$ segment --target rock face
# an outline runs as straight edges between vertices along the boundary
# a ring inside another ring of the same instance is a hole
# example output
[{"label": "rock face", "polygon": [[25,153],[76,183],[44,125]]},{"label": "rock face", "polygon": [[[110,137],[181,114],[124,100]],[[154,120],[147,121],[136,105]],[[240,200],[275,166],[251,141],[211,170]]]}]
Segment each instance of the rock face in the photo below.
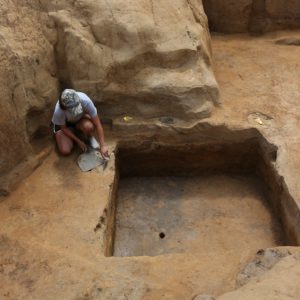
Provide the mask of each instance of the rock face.
[{"label": "rock face", "polygon": [[83,0],[72,3],[68,1],[54,1],[0,0],[1,27],[0,52],[2,64],[0,75],[1,95],[0,122],[1,126],[0,141],[1,150],[0,161],[0,174],[6,174],[33,152],[36,138],[42,135],[49,123],[52,112],[60,87],[71,87],[88,93],[99,107],[102,116],[110,118],[126,114],[134,117],[145,118],[171,116],[183,119],[197,119],[209,116],[214,105],[218,100],[218,89],[211,66],[210,40],[206,18],[201,2],[194,0],[169,0],[161,2],[153,0],[109,1],[97,1]]},{"label": "rock face", "polygon": [[45,117],[49,115],[49,108],[57,94],[57,80],[55,77],[55,71],[56,67],[53,53],[51,45],[44,35],[44,27],[47,27],[42,22],[44,15],[38,6],[20,1],[6,1],[0,0],[0,56],[1,60],[0,81],[0,93],[1,97],[0,116],[0,173],[4,178],[10,170],[25,159],[29,155],[34,152],[34,146],[32,142],[34,138],[40,135],[46,123]]},{"label": "rock face", "polygon": [[285,29],[293,29],[300,28],[300,1],[296,0],[291,0],[287,1],[283,0],[245,0],[233,1],[211,0],[203,0],[205,11],[208,17],[211,30],[221,32],[227,32],[231,33],[240,32],[249,32],[260,33],[274,30]]},{"label": "rock face", "polygon": [[111,117],[129,114],[135,117],[148,118],[171,115],[182,119],[201,118],[209,115],[214,104],[218,98],[218,89],[211,68],[210,43],[206,17],[199,1],[170,0],[161,2],[145,0],[139,1],[135,0],[127,1],[115,0],[111,1],[77,1],[72,9],[57,10],[52,8],[51,17],[55,20],[58,30],[58,39],[55,46],[58,60],[61,81],[72,86],[76,89],[86,91],[97,103],[101,103],[101,110],[103,114]]}]

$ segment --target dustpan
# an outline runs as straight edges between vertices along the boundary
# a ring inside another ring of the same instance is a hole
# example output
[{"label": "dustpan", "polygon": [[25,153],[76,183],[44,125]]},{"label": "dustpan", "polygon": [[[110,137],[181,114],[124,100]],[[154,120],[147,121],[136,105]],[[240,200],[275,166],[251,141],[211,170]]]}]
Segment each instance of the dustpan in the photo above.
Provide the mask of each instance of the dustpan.
[{"label": "dustpan", "polygon": [[90,149],[90,150],[87,151],[79,156],[77,162],[81,170],[85,172],[90,171],[101,165],[103,165],[107,162],[101,156],[100,152],[99,151]]}]

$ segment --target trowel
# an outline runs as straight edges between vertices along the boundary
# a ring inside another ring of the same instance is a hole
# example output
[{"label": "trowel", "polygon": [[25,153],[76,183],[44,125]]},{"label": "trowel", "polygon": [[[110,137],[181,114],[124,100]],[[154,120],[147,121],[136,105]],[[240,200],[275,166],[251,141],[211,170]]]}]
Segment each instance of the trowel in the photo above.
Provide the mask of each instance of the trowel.
[{"label": "trowel", "polygon": [[110,158],[108,153],[107,151],[104,155],[103,162],[103,171],[107,168],[108,164]]}]

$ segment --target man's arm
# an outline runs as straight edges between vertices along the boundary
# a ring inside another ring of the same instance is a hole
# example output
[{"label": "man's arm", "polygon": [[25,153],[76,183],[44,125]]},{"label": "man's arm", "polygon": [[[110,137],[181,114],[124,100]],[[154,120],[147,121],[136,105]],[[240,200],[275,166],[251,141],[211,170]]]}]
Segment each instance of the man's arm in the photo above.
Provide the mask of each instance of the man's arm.
[{"label": "man's arm", "polygon": [[61,129],[62,130],[64,134],[77,143],[81,150],[84,152],[87,150],[87,145],[82,141],[66,126],[63,126],[62,124]]},{"label": "man's arm", "polygon": [[96,116],[91,118],[92,121],[96,129],[96,131],[100,144],[100,152],[103,158],[108,157],[108,152],[107,148],[105,144],[104,133],[104,131],[99,118],[97,114]]}]

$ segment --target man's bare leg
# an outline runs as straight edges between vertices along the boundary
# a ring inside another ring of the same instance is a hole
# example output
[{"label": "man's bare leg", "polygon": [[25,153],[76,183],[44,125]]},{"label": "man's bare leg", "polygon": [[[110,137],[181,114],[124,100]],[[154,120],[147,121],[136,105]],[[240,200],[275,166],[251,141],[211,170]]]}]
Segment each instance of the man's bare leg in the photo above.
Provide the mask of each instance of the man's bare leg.
[{"label": "man's bare leg", "polygon": [[95,127],[91,120],[87,117],[85,115],[76,125],[76,129],[82,131],[86,138],[87,138],[91,137],[94,131]]},{"label": "man's bare leg", "polygon": [[88,118],[85,117],[79,121],[76,125],[76,129],[79,130],[85,135],[85,139],[88,140],[88,144],[94,149],[100,149],[100,146],[98,142],[93,135],[93,133],[95,130],[95,126],[92,121],[90,117]]},{"label": "man's bare leg", "polygon": [[73,148],[73,141],[68,137],[64,134],[62,130],[60,130],[56,132],[55,135],[56,142],[58,146],[58,148],[61,154],[65,155],[65,156],[70,154]]}]

